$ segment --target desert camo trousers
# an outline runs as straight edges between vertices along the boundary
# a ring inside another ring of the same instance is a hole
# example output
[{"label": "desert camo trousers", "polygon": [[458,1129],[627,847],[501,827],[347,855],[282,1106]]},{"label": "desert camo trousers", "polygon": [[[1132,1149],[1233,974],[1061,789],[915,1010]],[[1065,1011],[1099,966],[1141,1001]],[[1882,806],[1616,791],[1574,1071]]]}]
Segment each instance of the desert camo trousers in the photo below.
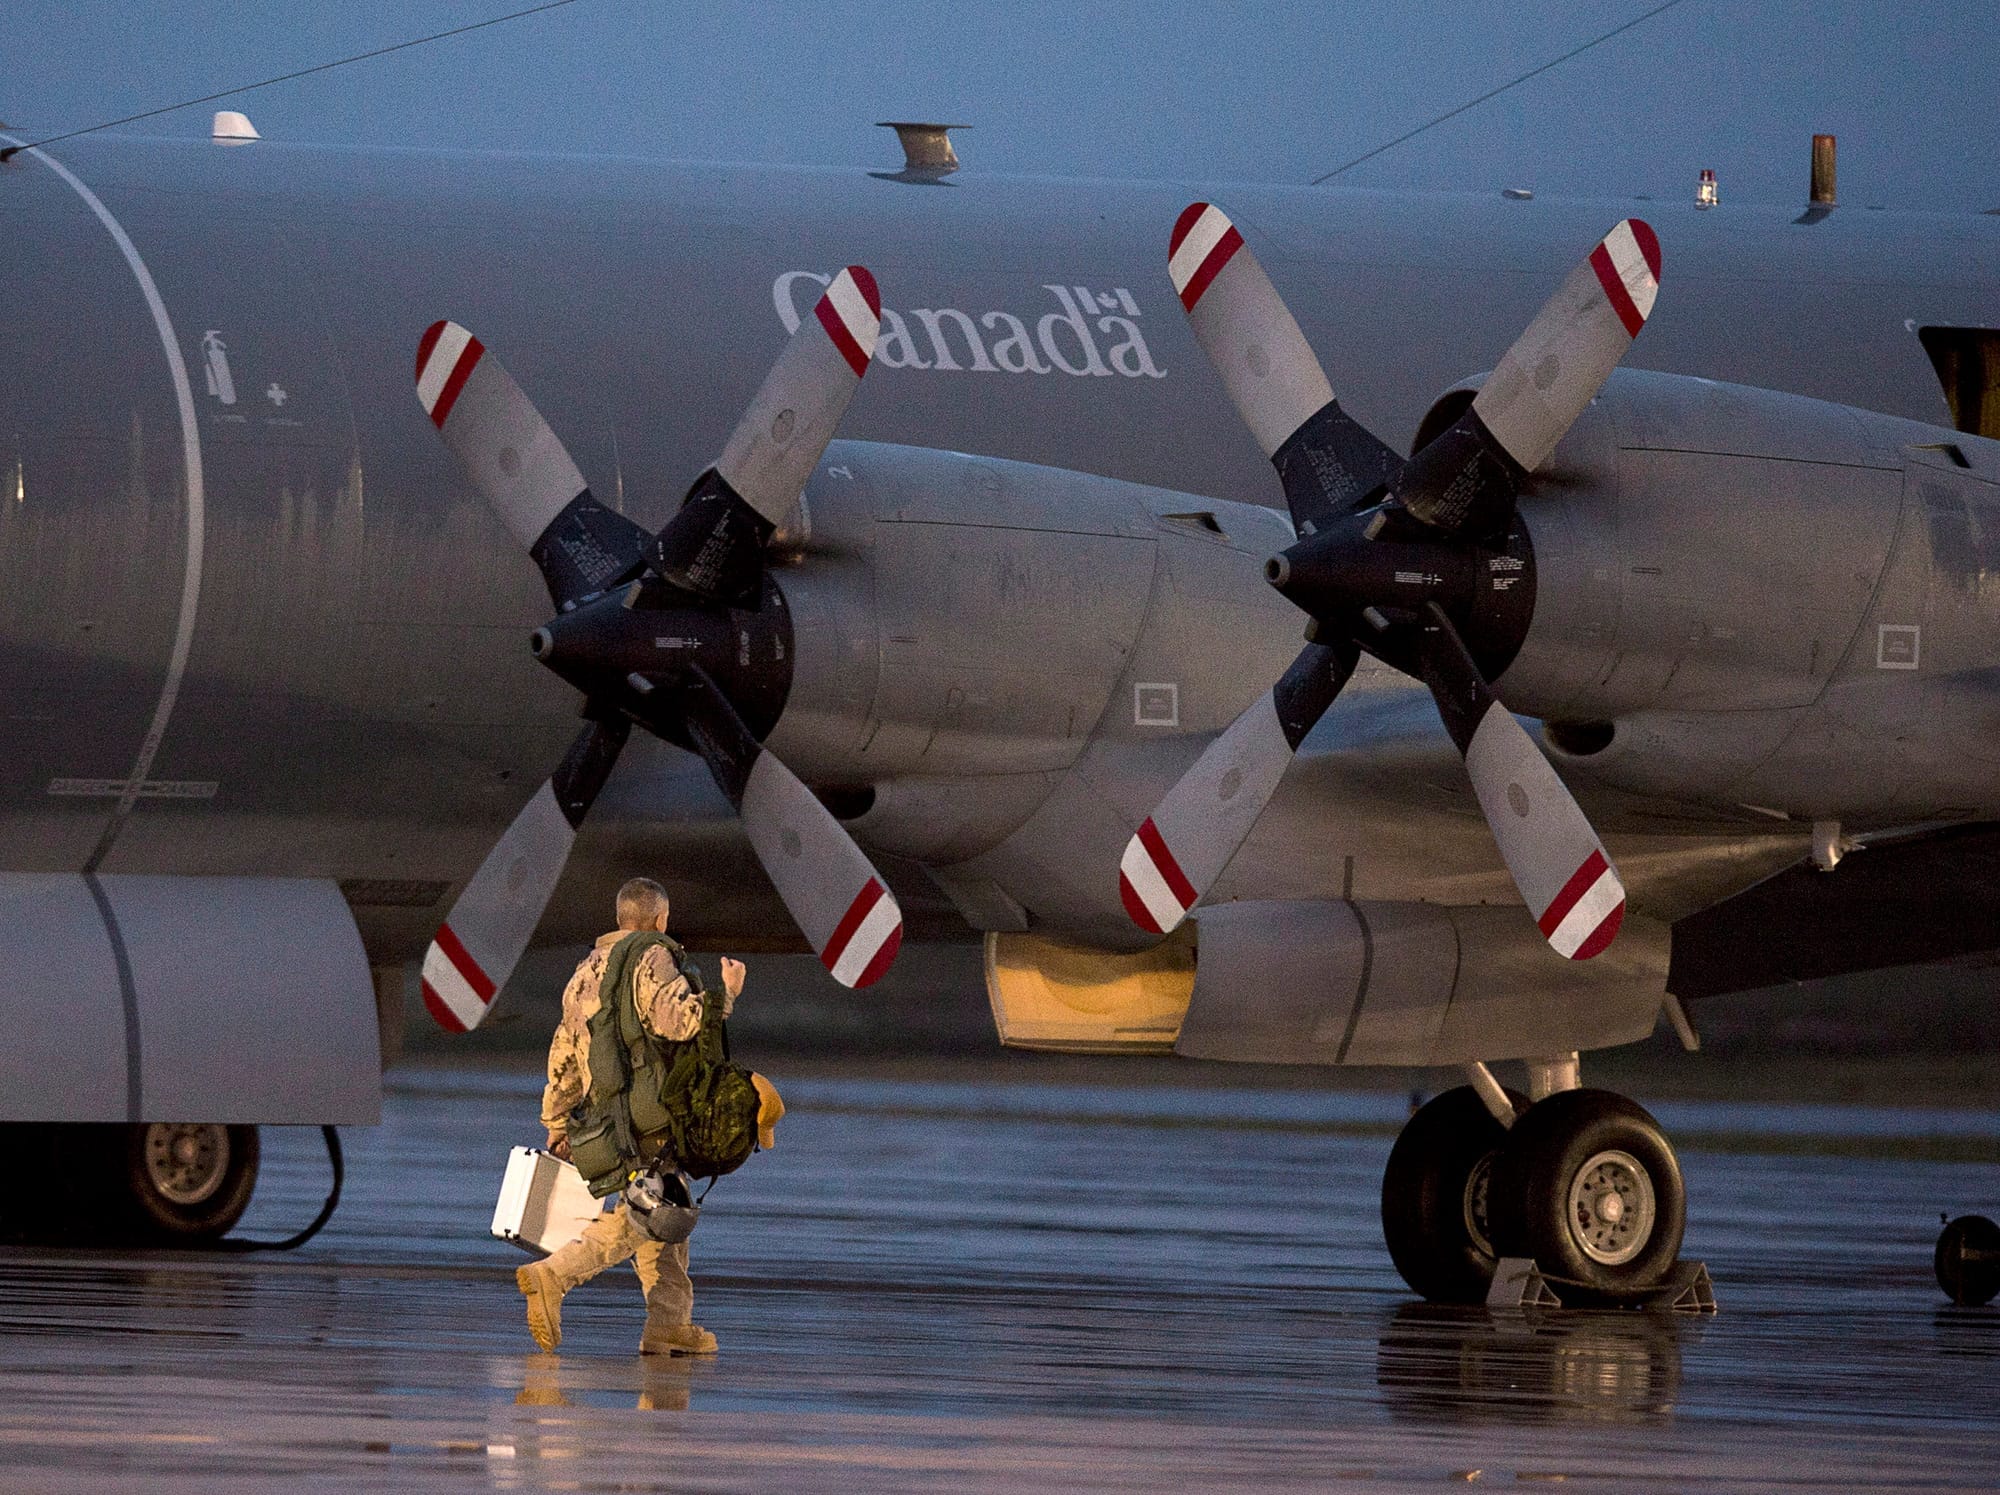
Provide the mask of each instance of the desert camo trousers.
[{"label": "desert camo trousers", "polygon": [[666,1329],[691,1323],[693,1290],[688,1271],[688,1242],[667,1245],[651,1238],[633,1221],[626,1205],[621,1201],[615,1210],[600,1215],[574,1240],[551,1254],[546,1260],[565,1293],[630,1257],[646,1300],[648,1328]]}]

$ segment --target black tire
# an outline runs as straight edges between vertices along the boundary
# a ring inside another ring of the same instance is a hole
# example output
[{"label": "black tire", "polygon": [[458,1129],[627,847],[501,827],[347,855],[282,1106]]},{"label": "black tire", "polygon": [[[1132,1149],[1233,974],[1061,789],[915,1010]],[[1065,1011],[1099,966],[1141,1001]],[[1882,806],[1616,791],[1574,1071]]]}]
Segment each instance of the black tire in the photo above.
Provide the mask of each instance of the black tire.
[{"label": "black tire", "polygon": [[1956,1218],[1942,1229],[1934,1255],[1934,1267],[1939,1286],[1953,1303],[1963,1306],[1981,1306],[2000,1294],[2000,1225],[1983,1216],[1969,1215]]},{"label": "black tire", "polygon": [[[1392,1261],[1411,1290],[1433,1303],[1482,1304],[1497,1266],[1484,1209],[1490,1170],[1507,1133],[1469,1085],[1442,1093],[1420,1109],[1405,1126],[1392,1149],[1383,1175],[1382,1228]],[[1518,1107],[1525,1101],[1509,1094]]]},{"label": "black tire", "polygon": [[[1685,1229],[1685,1189],[1678,1162],[1664,1134],[1649,1113],[1626,1097],[1604,1090],[1580,1089],[1557,1093],[1530,1107],[1510,1131],[1493,1165],[1489,1189],[1489,1216],[1496,1248],[1503,1256],[1529,1256],[1549,1276],[1613,1296],[1657,1286],[1676,1262]],[[1603,1184],[1596,1199],[1616,1198],[1616,1212],[1590,1205],[1592,1176]]]},{"label": "black tire", "polygon": [[121,1232],[153,1243],[195,1245],[218,1239],[237,1223],[250,1202],[258,1174],[260,1147],[257,1128],[250,1125],[194,1125],[155,1123],[129,1126],[117,1154],[110,1215]]}]

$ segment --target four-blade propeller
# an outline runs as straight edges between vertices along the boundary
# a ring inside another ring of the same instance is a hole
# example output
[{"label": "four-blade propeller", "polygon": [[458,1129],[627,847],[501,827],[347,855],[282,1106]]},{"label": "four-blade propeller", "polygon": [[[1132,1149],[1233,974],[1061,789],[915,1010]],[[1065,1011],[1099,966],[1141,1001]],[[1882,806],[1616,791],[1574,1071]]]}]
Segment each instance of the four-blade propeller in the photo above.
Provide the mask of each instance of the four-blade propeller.
[{"label": "four-blade propeller", "polygon": [[1545,757],[1496,697],[1461,631],[1468,622],[1521,606],[1526,544],[1515,510],[1517,494],[1609,377],[1651,312],[1661,272],[1658,240],[1644,221],[1621,220],[1576,268],[1510,348],[1459,418],[1404,461],[1344,413],[1300,329],[1233,223],[1216,206],[1197,202],[1182,212],[1169,243],[1169,270],[1195,333],[1249,428],[1279,473],[1299,540],[1267,566],[1268,580],[1312,618],[1308,644],[1276,686],[1223,731],[1141,826],[1121,860],[1121,896],[1141,928],[1164,934],[1186,917],[1245,840],[1299,745],[1350,677],[1361,648],[1424,680],[1457,747],[1503,860],[1544,936],[1566,958],[1585,959],[1607,947],[1624,916],[1624,889],[1591,825]]},{"label": "four-blade propeller", "polygon": [[862,987],[882,976],[901,945],[901,910],[866,856],[821,802],[763,743],[783,704],[793,653],[783,596],[765,572],[764,547],[814,469],[871,360],[880,323],[880,299],[870,272],[856,265],[837,275],[769,372],[714,466],[699,476],[675,515],[656,537],[596,501],[560,440],[497,360],[464,327],[441,321],[424,332],[415,364],[418,399],[480,493],[539,567],[559,613],[532,640],[537,657],[583,692],[587,723],[557,770],[490,852],[435,936],[422,968],[424,1001],[439,1024],[458,1032],[476,1026],[520,957],[554,890],[581,824],[607,779],[633,723],[700,755],[742,819],[749,842],[797,924],[836,981]]}]

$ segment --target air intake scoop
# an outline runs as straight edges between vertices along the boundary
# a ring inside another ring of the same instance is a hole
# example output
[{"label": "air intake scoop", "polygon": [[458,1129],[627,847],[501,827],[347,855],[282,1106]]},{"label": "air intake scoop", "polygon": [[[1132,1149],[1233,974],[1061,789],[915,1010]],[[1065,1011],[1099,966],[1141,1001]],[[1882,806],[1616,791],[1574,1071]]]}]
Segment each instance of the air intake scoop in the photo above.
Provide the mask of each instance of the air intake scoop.
[{"label": "air intake scoop", "polygon": [[958,171],[960,163],[949,135],[951,130],[971,127],[960,124],[902,121],[880,121],[878,127],[894,129],[905,154],[905,173],[939,177]]}]

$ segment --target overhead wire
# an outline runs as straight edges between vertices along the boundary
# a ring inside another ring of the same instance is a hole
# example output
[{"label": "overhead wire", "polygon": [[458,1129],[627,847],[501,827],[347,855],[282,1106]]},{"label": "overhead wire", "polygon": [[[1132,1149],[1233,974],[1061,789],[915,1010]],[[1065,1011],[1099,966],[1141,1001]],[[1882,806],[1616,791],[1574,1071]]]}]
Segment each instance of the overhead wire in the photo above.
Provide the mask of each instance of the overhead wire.
[{"label": "overhead wire", "polygon": [[544,3],[290,72],[279,76],[124,116],[116,119],[0,149],[0,164],[21,152],[254,91],[495,26],[575,4],[580,0],[544,0]]},{"label": "overhead wire", "polygon": [[1595,48],[1681,4],[1684,0],[1665,0],[1665,2],[1471,100],[1457,106],[1311,180],[1309,185],[1319,185],[1393,148]]}]

